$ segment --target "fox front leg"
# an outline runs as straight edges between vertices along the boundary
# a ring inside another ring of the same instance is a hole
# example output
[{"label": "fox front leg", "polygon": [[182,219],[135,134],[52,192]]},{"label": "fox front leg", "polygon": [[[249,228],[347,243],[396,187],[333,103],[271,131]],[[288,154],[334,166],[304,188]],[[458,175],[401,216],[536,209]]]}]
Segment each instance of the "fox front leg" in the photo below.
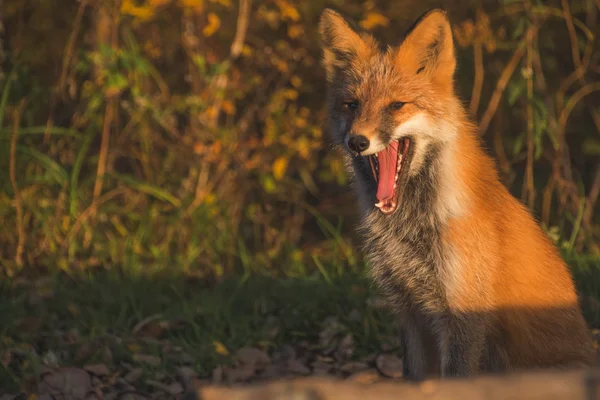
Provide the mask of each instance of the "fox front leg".
[{"label": "fox front leg", "polygon": [[477,316],[451,316],[446,322],[446,328],[441,341],[442,367],[442,377],[464,377],[476,374],[479,370],[480,361],[485,347],[485,321],[481,318]]}]

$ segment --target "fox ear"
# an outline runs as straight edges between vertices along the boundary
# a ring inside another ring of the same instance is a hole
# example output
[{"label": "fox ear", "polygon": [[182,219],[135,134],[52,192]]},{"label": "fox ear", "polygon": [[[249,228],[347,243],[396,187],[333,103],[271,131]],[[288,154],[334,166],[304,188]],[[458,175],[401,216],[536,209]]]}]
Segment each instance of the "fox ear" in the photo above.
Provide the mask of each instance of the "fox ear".
[{"label": "fox ear", "polygon": [[425,74],[438,83],[451,85],[456,66],[451,26],[446,13],[438,9],[434,9],[421,17],[414,26],[398,49],[396,57],[397,63],[402,65],[403,69],[407,68],[416,74]]},{"label": "fox ear", "polygon": [[323,64],[326,70],[327,78],[330,82],[333,79],[336,69],[341,69],[347,67],[350,62],[356,58],[368,58],[376,48],[376,43],[372,36],[365,33],[361,34],[351,27],[349,23],[338,13],[330,9],[325,9],[321,14],[319,27],[321,38],[321,43],[323,50]]}]

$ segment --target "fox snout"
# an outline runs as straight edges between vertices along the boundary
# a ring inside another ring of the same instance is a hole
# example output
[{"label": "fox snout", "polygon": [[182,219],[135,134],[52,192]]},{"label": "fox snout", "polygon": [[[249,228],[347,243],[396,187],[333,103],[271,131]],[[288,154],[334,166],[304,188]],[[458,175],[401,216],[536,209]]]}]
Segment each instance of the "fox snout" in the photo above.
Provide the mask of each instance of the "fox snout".
[{"label": "fox snout", "polygon": [[347,145],[349,149],[359,154],[365,151],[367,151],[370,145],[370,141],[367,137],[363,135],[349,134],[347,140]]}]

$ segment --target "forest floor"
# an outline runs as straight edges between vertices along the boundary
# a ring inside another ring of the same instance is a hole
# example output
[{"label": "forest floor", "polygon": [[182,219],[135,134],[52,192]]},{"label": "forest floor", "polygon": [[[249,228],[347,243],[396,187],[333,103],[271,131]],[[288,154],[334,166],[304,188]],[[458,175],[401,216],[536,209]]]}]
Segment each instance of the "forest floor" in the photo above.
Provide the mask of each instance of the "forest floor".
[{"label": "forest floor", "polygon": [[[326,279],[321,276],[297,278],[278,278],[255,277],[227,280],[211,286],[179,276],[137,276],[104,272],[77,279],[63,273],[51,277],[5,281],[0,284],[0,400],[33,399],[179,399],[189,388],[189,382],[233,384],[300,376],[327,376],[366,382],[402,379],[402,355],[397,334],[390,316],[368,279],[350,274],[342,278]],[[592,268],[579,268],[576,272],[583,308],[597,343],[600,338],[600,305],[595,284],[598,264]]]}]

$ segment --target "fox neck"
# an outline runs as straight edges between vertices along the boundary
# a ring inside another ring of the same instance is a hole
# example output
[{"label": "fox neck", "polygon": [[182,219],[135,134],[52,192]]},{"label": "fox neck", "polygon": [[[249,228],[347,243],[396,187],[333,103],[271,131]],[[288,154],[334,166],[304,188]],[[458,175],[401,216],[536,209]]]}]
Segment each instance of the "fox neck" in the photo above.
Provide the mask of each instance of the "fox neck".
[{"label": "fox neck", "polygon": [[467,123],[466,128],[461,131],[448,124],[436,128],[454,132],[447,141],[442,142],[415,137],[415,147],[419,150],[413,159],[406,184],[402,190],[400,204],[397,211],[391,215],[383,215],[374,205],[376,201],[374,195],[377,190],[377,184],[372,175],[368,161],[362,157],[354,157],[350,159],[351,170],[360,203],[364,221],[376,222],[380,224],[388,224],[392,223],[410,227],[419,222],[428,223],[445,224],[451,217],[459,217],[468,213],[471,200],[468,182],[472,173],[468,166],[470,160],[464,158],[479,151],[472,127]]}]

